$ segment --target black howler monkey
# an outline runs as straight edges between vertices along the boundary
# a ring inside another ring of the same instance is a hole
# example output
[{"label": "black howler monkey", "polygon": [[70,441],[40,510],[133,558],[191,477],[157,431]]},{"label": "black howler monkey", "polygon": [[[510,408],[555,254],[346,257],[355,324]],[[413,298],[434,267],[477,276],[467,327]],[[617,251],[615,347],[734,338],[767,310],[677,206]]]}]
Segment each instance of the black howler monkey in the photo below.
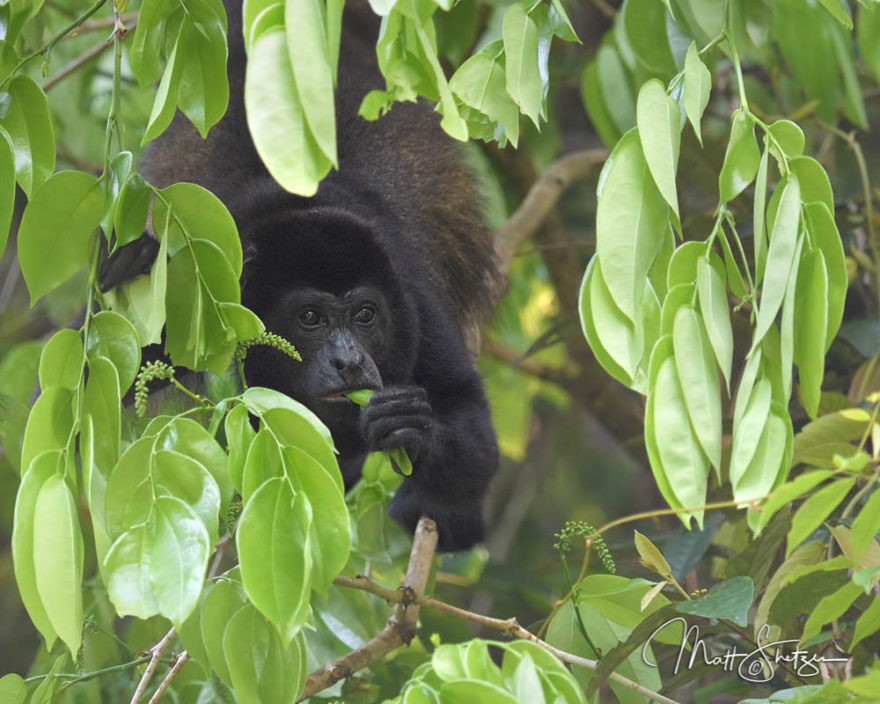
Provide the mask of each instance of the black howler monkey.
[{"label": "black howler monkey", "polygon": [[[245,120],[243,94],[245,56],[241,34],[241,4],[228,0],[230,105],[227,114],[204,141],[179,113],[168,131],[149,148],[142,169],[146,178],[159,187],[178,181],[195,182],[213,191],[229,208],[240,230],[245,258],[241,301],[262,317],[268,329],[291,340],[304,359],[300,364],[270,348],[251,350],[245,363],[248,382],[278,389],[307,404],[329,427],[337,446],[346,487],[355,483],[367,452],[404,447],[415,465],[390,504],[393,517],[411,532],[422,514],[438,522],[440,549],[467,549],[483,537],[481,502],[497,463],[497,446],[482,385],[467,345],[488,315],[500,281],[491,239],[482,219],[472,177],[457,146],[441,131],[437,117],[426,104],[401,104],[374,123],[356,115],[364,94],[383,85],[374,54],[379,22],[364,4],[345,11],[336,97],[339,169],[326,176],[314,198],[287,194],[269,175],[255,151]],[[361,388],[377,389],[363,410],[345,398],[343,392]]]}]

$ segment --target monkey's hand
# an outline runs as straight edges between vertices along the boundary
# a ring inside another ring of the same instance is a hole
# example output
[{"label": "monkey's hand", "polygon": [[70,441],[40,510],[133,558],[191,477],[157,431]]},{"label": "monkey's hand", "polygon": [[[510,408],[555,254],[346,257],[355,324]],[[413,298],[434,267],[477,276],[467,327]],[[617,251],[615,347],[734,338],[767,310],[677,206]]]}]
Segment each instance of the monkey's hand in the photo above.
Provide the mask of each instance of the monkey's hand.
[{"label": "monkey's hand", "polygon": [[433,436],[432,408],[427,399],[427,393],[423,388],[415,386],[391,386],[376,391],[361,411],[360,422],[361,431],[370,451],[387,450],[403,448],[413,462],[428,455]]}]

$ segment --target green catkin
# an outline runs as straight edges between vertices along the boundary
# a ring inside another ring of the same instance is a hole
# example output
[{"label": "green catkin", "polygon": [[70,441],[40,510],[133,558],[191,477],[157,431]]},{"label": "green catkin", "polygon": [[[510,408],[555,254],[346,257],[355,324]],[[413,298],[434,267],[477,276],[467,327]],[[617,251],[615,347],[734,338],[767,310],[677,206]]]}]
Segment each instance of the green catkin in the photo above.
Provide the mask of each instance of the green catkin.
[{"label": "green catkin", "polygon": [[606,571],[610,573],[616,573],[616,566],[610,551],[603,536],[595,534],[597,529],[583,521],[568,521],[560,532],[555,534],[556,542],[553,546],[563,558],[572,548],[572,538],[579,538],[592,541],[592,546]]},{"label": "green catkin", "polygon": [[161,361],[152,361],[142,366],[138,374],[135,384],[135,410],[139,418],[144,417],[146,413],[149,394],[148,383],[155,380],[170,380],[174,378],[174,368],[170,365]]},{"label": "green catkin", "polygon": [[244,360],[250,348],[257,345],[263,345],[276,349],[297,361],[302,361],[301,357],[291,343],[282,337],[274,333],[264,332],[260,336],[239,342],[234,353],[235,360]]}]

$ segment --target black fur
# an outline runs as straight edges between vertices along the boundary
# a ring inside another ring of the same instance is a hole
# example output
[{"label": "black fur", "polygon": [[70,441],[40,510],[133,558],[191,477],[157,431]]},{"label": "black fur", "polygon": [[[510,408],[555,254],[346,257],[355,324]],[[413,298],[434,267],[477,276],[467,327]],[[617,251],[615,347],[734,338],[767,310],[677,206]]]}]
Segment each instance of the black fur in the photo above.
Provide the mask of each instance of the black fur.
[{"label": "black fur", "polygon": [[[239,2],[226,0],[230,31],[230,108],[204,142],[180,114],[166,133],[150,147],[143,166],[144,176],[156,186],[187,180],[208,187],[228,206],[239,227],[245,253],[241,300],[264,319],[269,330],[289,337],[304,358],[300,364],[269,348],[250,352],[246,368],[248,381],[287,392],[314,409],[334,434],[347,487],[357,479],[366,452],[404,446],[414,463],[414,473],[404,481],[391,505],[392,516],[411,531],[422,514],[438,522],[441,550],[466,549],[483,537],[481,502],[497,463],[497,447],[481,382],[474,369],[471,352],[476,330],[485,322],[500,281],[491,241],[484,225],[471,174],[463,164],[458,146],[442,133],[436,115],[424,104],[401,104],[372,124],[356,116],[361,99],[370,89],[383,87],[374,56],[378,22],[363,2],[345,11],[336,104],[340,169],[327,176],[312,199],[283,192],[265,170],[248,135],[243,106],[244,55]],[[378,389],[362,411],[337,394],[360,387]],[[369,324],[354,320],[365,305],[376,314]]]}]

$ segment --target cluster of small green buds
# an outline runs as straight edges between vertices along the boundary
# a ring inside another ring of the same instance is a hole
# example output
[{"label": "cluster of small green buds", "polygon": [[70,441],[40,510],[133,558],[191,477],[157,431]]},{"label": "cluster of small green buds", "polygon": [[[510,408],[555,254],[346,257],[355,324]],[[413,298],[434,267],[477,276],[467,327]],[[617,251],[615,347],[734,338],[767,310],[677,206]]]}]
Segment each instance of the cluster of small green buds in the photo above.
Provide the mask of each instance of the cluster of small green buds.
[{"label": "cluster of small green buds", "polygon": [[590,541],[591,545],[606,571],[610,573],[616,573],[616,566],[610,551],[603,536],[596,534],[596,528],[583,521],[568,521],[560,532],[555,534],[556,542],[553,546],[563,558],[572,548],[572,539],[577,538]]},{"label": "cluster of small green buds", "polygon": [[291,343],[282,337],[274,333],[264,332],[260,336],[239,342],[236,348],[234,355],[235,359],[240,360],[244,360],[250,348],[257,345],[261,345],[271,347],[278,350],[288,356],[297,361],[302,361],[301,357]]},{"label": "cluster of small green buds", "polygon": [[155,380],[171,380],[174,376],[174,367],[162,361],[152,361],[142,366],[138,374],[135,384],[135,410],[138,417],[142,418],[146,413],[149,394],[148,383]]}]

